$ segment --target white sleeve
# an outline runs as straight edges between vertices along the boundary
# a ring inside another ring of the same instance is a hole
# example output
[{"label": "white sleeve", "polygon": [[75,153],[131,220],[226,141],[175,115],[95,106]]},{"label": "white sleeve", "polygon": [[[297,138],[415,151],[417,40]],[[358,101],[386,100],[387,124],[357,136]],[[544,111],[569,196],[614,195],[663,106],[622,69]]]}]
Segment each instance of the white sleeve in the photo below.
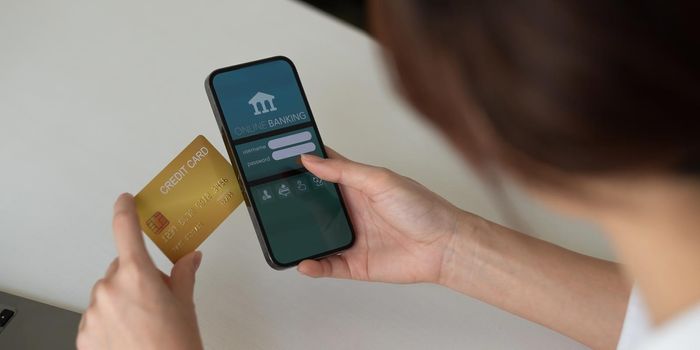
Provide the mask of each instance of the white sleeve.
[{"label": "white sleeve", "polygon": [[652,330],[648,312],[639,292],[639,290],[635,285],[631,292],[626,313],[618,343],[617,350],[630,350],[637,349],[643,340],[649,335]]},{"label": "white sleeve", "polygon": [[667,321],[655,330],[652,333],[648,338],[644,340],[641,350],[696,350],[700,348],[700,304],[698,304],[672,319]]}]

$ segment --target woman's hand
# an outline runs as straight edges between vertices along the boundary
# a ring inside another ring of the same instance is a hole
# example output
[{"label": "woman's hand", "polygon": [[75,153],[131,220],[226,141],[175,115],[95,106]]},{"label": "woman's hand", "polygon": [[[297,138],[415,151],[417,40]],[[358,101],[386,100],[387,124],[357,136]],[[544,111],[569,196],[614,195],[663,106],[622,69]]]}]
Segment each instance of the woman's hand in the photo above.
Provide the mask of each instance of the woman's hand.
[{"label": "woman's hand", "polygon": [[306,155],[301,158],[305,167],[320,178],[340,184],[355,228],[357,243],[346,252],[317,261],[307,259],[298,266],[299,271],[312,277],[331,277],[399,283],[435,282],[546,326],[594,348],[615,348],[627,304],[629,289],[616,264],[582,255],[509,229],[460,210],[416,182],[384,169],[352,162],[330,151],[331,159],[325,159]]},{"label": "woman's hand", "polygon": [[330,158],[325,159],[310,155],[302,155],[303,165],[315,175],[322,179],[340,184],[356,233],[356,244],[346,252],[317,261],[313,260],[303,261],[298,268],[301,273],[314,277],[330,277],[398,283],[439,282],[449,249],[455,237],[458,224],[467,214],[415,181],[385,169],[353,162],[329,150]]},{"label": "woman's hand", "polygon": [[133,197],[127,193],[118,198],[114,208],[113,230],[119,255],[108,268],[105,277],[97,282],[92,291],[91,303],[82,318],[77,339],[77,349],[202,349],[193,300],[193,291],[196,271],[201,261],[201,252],[193,252],[180,259],[173,268],[169,277],[156,268],[145,247],[135,208]]}]

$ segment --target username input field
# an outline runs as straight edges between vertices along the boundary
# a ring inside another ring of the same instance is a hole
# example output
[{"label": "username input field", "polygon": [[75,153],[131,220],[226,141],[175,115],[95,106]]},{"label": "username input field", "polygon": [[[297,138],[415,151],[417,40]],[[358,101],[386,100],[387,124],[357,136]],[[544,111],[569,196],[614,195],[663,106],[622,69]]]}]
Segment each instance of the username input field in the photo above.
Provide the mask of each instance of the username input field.
[{"label": "username input field", "polygon": [[276,149],[304,142],[311,140],[312,136],[309,131],[304,131],[298,133],[278,138],[268,141],[268,147],[273,150]]}]

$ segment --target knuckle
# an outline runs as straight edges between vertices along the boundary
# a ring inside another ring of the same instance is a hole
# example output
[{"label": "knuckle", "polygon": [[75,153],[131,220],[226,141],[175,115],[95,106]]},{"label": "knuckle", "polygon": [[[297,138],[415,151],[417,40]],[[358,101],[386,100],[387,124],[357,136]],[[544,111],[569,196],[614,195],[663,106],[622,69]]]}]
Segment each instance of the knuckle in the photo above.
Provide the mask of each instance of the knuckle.
[{"label": "knuckle", "polygon": [[107,299],[111,296],[112,292],[112,290],[111,285],[104,279],[100,279],[95,285],[93,289],[94,289],[94,294],[96,299]]},{"label": "knuckle", "polygon": [[150,276],[143,271],[140,271],[139,273],[134,276],[134,282],[136,287],[140,290],[149,290],[152,284],[151,285],[152,280]]},{"label": "knuckle", "polygon": [[132,262],[131,262],[127,264],[126,263],[123,269],[120,269],[121,277],[125,283],[136,288],[139,288],[147,284],[149,277],[144,269],[137,264]]},{"label": "knuckle", "polygon": [[122,252],[120,255],[120,265],[119,270],[125,270],[131,272],[142,270],[142,266],[144,262],[143,256],[136,252],[131,251],[127,252]]},{"label": "knuckle", "polygon": [[99,280],[93,287],[93,299],[100,299],[103,297],[104,289],[103,291],[104,288],[102,280]]},{"label": "knuckle", "polygon": [[120,274],[129,278],[135,278],[143,273],[143,269],[141,265],[133,255],[130,255],[123,257],[125,259],[120,263],[119,272]]}]

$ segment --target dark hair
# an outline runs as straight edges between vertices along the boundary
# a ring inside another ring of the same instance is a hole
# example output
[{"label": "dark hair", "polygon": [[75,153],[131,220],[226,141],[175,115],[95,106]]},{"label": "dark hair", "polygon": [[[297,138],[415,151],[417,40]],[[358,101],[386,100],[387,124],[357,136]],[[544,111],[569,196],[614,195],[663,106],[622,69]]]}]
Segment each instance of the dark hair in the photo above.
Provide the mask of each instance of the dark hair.
[{"label": "dark hair", "polygon": [[700,174],[700,34],[697,21],[699,5],[692,1],[480,0],[375,0],[371,5],[372,27],[395,69],[399,87],[418,110],[430,119],[477,164],[493,163],[530,178],[541,179],[551,173],[591,174],[645,170]]}]

